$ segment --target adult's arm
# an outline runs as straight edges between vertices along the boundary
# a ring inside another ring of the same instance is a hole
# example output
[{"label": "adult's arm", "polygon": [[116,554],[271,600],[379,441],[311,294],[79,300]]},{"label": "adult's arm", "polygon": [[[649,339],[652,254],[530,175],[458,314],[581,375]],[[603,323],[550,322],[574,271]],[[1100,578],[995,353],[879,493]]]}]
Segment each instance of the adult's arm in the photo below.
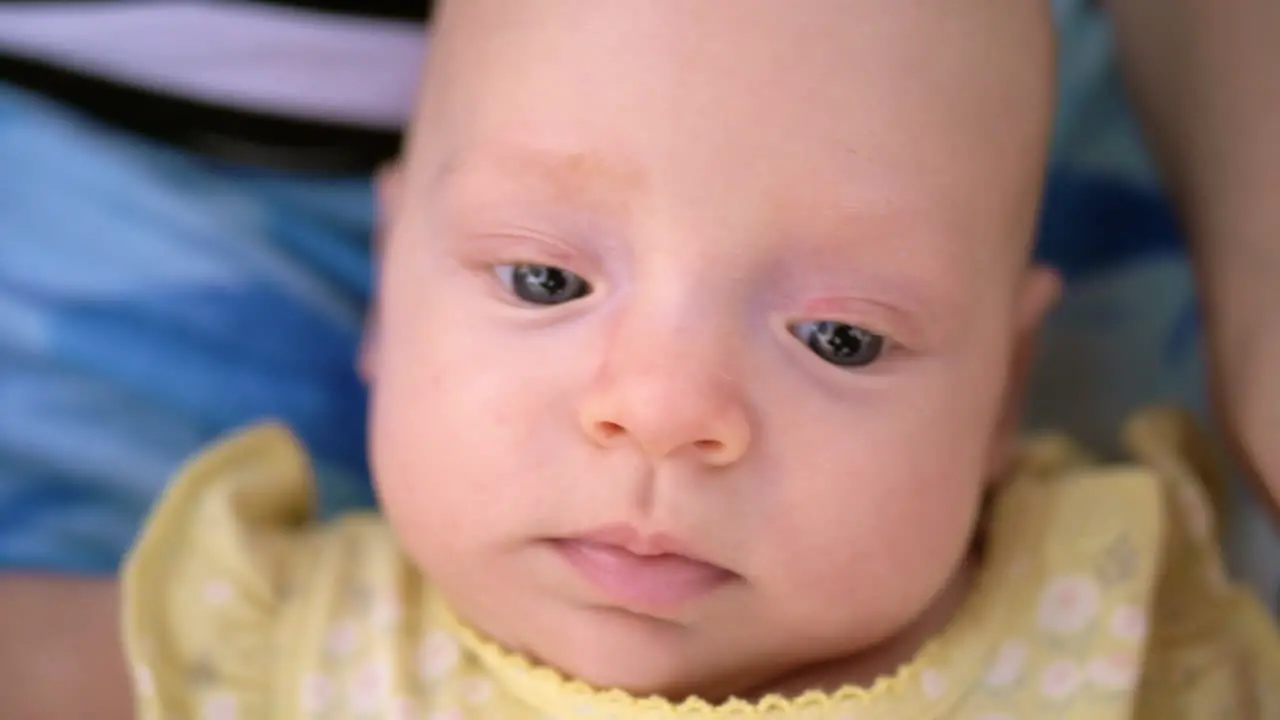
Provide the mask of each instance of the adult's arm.
[{"label": "adult's arm", "polygon": [[1124,76],[1151,147],[1191,238],[1207,324],[1214,396],[1220,417],[1248,468],[1263,481],[1275,508],[1280,497],[1280,0],[1105,0],[1114,20]]},{"label": "adult's arm", "polygon": [[120,619],[117,584],[113,581],[0,574],[0,717],[33,720],[61,720],[67,718],[100,718],[104,720],[127,720],[133,713],[130,685],[120,641]]}]

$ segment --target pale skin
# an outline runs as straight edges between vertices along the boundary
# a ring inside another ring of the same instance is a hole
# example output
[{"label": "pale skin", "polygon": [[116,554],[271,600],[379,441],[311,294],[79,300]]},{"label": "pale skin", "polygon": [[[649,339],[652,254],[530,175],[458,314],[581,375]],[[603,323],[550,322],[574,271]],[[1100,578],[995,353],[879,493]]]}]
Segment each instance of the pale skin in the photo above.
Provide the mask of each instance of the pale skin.
[{"label": "pale skin", "polygon": [[[1266,280],[1280,263],[1272,237],[1280,226],[1280,216],[1265,194],[1280,160],[1272,157],[1280,147],[1266,140],[1280,93],[1268,68],[1277,67],[1273,39],[1280,27],[1275,5],[1260,1],[1223,3],[1212,0],[1112,0],[1132,87],[1140,100],[1148,125],[1156,130],[1156,145],[1191,222],[1206,292],[1223,408],[1248,456],[1275,490],[1280,467],[1269,441],[1270,417],[1280,397],[1273,371],[1280,348],[1280,328],[1275,328],[1275,283]],[[19,717],[128,717],[128,697],[116,634],[116,592],[112,583],[15,577],[0,579],[0,673],[0,709]],[[946,599],[963,587],[964,572],[948,574],[935,569],[928,579],[917,579],[914,606],[920,611],[920,597],[927,596],[919,616],[925,620],[888,633],[880,647],[890,649],[878,657],[873,653],[854,653],[840,661],[841,652],[833,652],[835,660],[782,669],[755,662],[751,668],[713,667],[709,677],[685,676],[658,644],[646,667],[605,669],[616,674],[621,684],[661,686],[676,694],[697,689],[712,695],[739,690],[780,689],[784,691],[862,678],[901,658],[949,614]],[[1028,220],[1014,209],[1026,202],[1011,188],[1011,206],[1002,213],[1008,226],[988,237],[965,236],[966,250],[1008,269],[1009,282],[990,292],[1007,302],[1008,370],[1017,369],[1014,327],[1033,328],[1035,312],[1016,313],[1016,307],[1034,308],[1038,302],[1018,302],[1019,297],[1034,299],[1036,283],[1021,282],[1011,258],[1021,259],[1026,240],[1014,230]],[[708,238],[708,252],[721,251],[731,242],[744,243],[742,229],[751,225],[709,191],[704,218],[693,212],[674,213],[682,222],[669,222],[661,227]],[[492,613],[491,632],[569,668],[583,661],[592,651],[580,645],[542,650],[538,638],[524,638],[501,622],[502,608],[481,606],[474,612],[478,621]],[[408,189],[412,197],[429,197],[423,178],[430,175],[432,135],[423,130],[413,140]],[[393,237],[401,257],[426,250],[410,250],[430,218],[412,218],[398,212]],[[477,15],[455,25],[455,43],[464,44],[464,31],[476,32],[485,20],[514,31],[492,15],[497,2],[479,2],[466,13]],[[964,12],[976,28],[986,21],[1007,29],[1007,3],[972,3]],[[988,173],[998,187],[1030,185],[1020,175],[1021,161],[1006,158],[1004,163],[979,171],[964,169],[964,173]],[[995,429],[1012,414],[991,407],[986,410],[992,448],[997,448],[1005,435]],[[838,641],[858,645],[900,622],[881,617],[879,632],[842,634]],[[691,30],[684,16],[679,27],[667,26],[669,46],[676,49]],[[369,364],[374,376],[395,372],[384,367],[387,350],[380,346]],[[985,86],[988,76],[971,66],[954,80]],[[392,317],[387,328],[400,346],[412,344],[414,329],[395,331]],[[388,316],[408,314],[408,282],[402,282],[401,310],[388,309]],[[526,13],[533,3],[512,3],[512,17],[533,23]],[[382,463],[394,461],[396,440],[385,437]],[[855,12],[853,3],[814,3],[834,12]],[[442,119],[428,111],[419,122],[434,133]],[[751,111],[782,104],[776,94],[758,100]],[[416,553],[430,561],[433,551],[428,540],[418,539]],[[636,443],[629,451],[634,463],[646,462],[637,448],[663,446]],[[1198,13],[1214,14],[1213,33],[1197,34],[1206,26]],[[747,447],[770,434],[766,428],[748,433]],[[719,346],[694,344],[707,354],[699,359],[707,364]],[[950,565],[964,569],[965,551],[954,551]],[[982,463],[974,459],[972,468],[984,467],[1002,454],[994,449]],[[785,89],[794,87],[775,78],[758,86]],[[457,579],[455,593],[465,597],[469,580]],[[1015,406],[1017,383],[1009,382],[1006,398]],[[684,465],[712,462],[691,452]],[[741,4],[732,9],[733,20],[746,23]],[[400,522],[404,524],[414,504],[405,500]],[[629,242],[649,242],[661,233],[639,233],[648,240],[629,238]],[[914,3],[891,4],[910,16]],[[634,55],[649,58],[655,53],[651,44]],[[1033,32],[1029,37],[1048,46],[1045,34]],[[955,539],[962,534],[952,530],[948,544],[965,547]],[[726,56],[738,60],[737,48],[723,48]],[[819,160],[809,168],[834,173]],[[823,66],[838,76],[848,70],[844,67]],[[670,680],[672,676],[689,677],[688,686]],[[725,8],[725,4],[703,3],[700,8]],[[765,3],[747,4],[768,14]],[[392,492],[397,480],[389,476],[385,481]],[[715,124],[716,136],[725,130],[726,123]],[[33,657],[32,648],[38,644],[45,652]],[[694,365],[694,370],[705,373],[707,365]],[[549,3],[567,9],[575,3]],[[750,244],[751,252],[764,252],[756,244]],[[760,177],[737,167],[745,177]],[[1040,57],[1035,47],[1030,48],[1030,57]],[[652,175],[652,164],[640,163]],[[422,271],[410,265],[405,273]],[[659,334],[661,342],[676,342]],[[988,187],[987,195],[1002,194]],[[681,207],[673,198],[666,205]],[[691,192],[702,192],[693,182]],[[723,227],[739,231],[732,236]],[[1041,284],[1042,297],[1050,295]],[[1026,66],[1025,54],[1017,61]],[[806,5],[806,15],[816,12]],[[657,376],[657,366],[647,370]],[[743,373],[735,369],[730,379]],[[694,432],[687,437],[709,434]]]},{"label": "pale skin", "polygon": [[1280,207],[1274,192],[1280,185],[1280,143],[1277,139],[1280,97],[1280,3],[1269,0],[1105,0],[1115,21],[1126,79],[1149,138],[1190,235],[1204,304],[1218,415],[1235,444],[1237,455],[1263,487],[1258,497],[1271,500],[1274,511],[1280,494],[1280,371],[1280,281]]},{"label": "pale skin", "polygon": [[[874,3],[810,0],[802,13],[773,0],[680,3],[480,0],[444,5],[425,86],[421,123],[409,142],[402,199],[386,237],[376,344],[368,363],[373,392],[372,461],[385,513],[412,559],[466,619],[500,642],[598,687],[712,699],[871,681],[899,666],[946,623],[969,591],[977,510],[1008,444],[1010,380],[1056,290],[1052,275],[1027,267],[1052,110],[1048,10],[1016,1]],[[558,559],[554,542],[618,524],[670,538],[732,579],[695,600],[657,607],[594,588]],[[821,321],[880,338],[884,349],[856,367],[840,367],[806,346],[804,334]],[[550,269],[590,290],[545,306],[520,298],[514,272],[527,265]]]}]

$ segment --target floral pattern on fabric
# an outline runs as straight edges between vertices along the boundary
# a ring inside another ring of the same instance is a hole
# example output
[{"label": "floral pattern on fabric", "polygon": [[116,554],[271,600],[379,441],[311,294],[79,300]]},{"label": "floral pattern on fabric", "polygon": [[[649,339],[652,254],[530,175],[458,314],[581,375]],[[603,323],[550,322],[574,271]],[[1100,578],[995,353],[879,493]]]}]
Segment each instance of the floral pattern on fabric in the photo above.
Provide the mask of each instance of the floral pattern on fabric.
[{"label": "floral pattern on fabric", "polygon": [[913,661],[869,687],[712,705],[693,698],[680,704],[589,688],[499,648],[462,623],[400,553],[384,521],[368,514],[324,524],[313,521],[309,471],[297,443],[281,427],[259,427],[232,439],[193,462],[169,492],[131,560],[125,583],[128,648],[141,712],[145,718],[189,717],[213,720],[425,718],[429,720],[566,720],[827,718],[853,720],[1195,719],[1218,717],[1257,720],[1280,717],[1280,637],[1258,602],[1226,582],[1216,545],[1207,476],[1182,416],[1155,412],[1132,422],[1129,443],[1141,463],[1123,467],[1097,467],[1060,437],[1030,442],[1014,479],[1004,486],[991,514],[983,569],[971,595],[943,634],[928,641]]}]

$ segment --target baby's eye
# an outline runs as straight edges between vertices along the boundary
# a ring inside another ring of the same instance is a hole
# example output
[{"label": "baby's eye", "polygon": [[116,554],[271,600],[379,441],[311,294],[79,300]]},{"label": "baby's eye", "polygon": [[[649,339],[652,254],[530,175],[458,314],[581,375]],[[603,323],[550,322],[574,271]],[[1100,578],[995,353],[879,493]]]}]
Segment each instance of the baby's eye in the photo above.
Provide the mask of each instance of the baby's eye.
[{"label": "baby's eye", "polygon": [[885,342],[884,337],[858,327],[843,323],[831,321],[816,321],[795,324],[789,327],[790,332],[823,360],[837,366],[851,368],[867,366],[879,358],[883,350]]},{"label": "baby's eye", "polygon": [[548,306],[561,304],[582,298],[590,293],[592,288],[585,280],[576,274],[555,266],[529,264],[499,266],[495,269],[501,282],[519,299],[530,304]]}]

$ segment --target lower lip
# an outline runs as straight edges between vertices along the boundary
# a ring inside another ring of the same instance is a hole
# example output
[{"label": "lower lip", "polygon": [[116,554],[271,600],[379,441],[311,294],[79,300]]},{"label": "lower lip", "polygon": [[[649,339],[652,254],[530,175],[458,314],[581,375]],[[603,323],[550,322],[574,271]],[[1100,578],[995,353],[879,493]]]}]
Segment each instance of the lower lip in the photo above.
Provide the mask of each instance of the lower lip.
[{"label": "lower lip", "polygon": [[611,601],[627,609],[657,612],[674,609],[710,594],[733,579],[733,573],[712,565],[675,555],[640,556],[614,546],[582,540],[557,541],[554,546],[561,557],[591,584]]}]

